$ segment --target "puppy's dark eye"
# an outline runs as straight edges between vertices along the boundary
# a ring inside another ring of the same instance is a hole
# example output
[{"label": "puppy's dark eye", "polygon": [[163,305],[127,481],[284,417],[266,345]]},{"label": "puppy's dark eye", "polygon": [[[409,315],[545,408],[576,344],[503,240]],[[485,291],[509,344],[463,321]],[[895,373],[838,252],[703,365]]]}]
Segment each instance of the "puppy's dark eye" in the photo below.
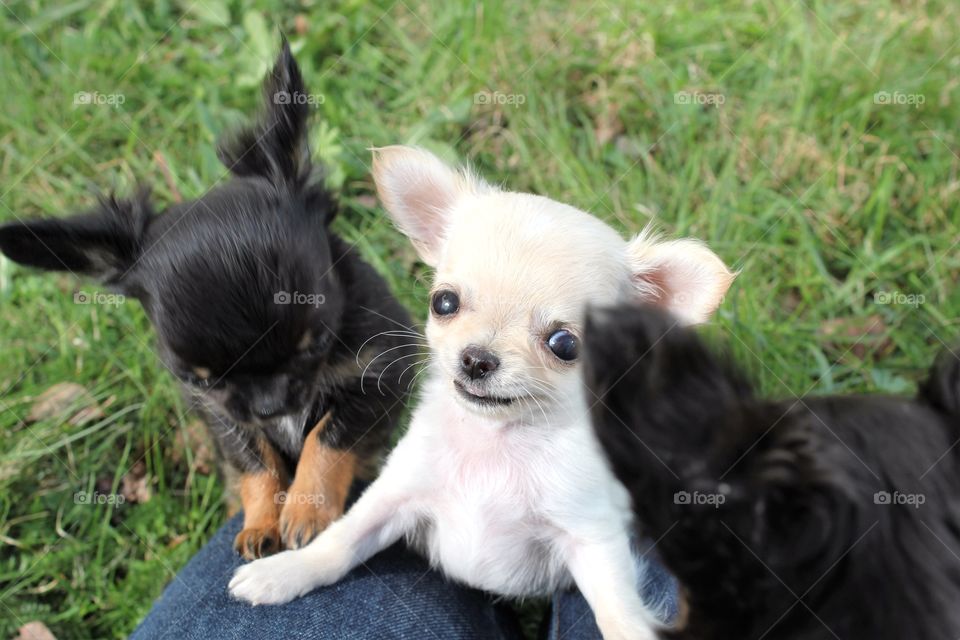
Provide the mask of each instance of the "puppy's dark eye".
[{"label": "puppy's dark eye", "polygon": [[573,333],[565,329],[561,329],[552,333],[547,339],[546,344],[558,359],[565,361],[573,361],[579,356],[579,341]]},{"label": "puppy's dark eye", "polygon": [[454,314],[458,311],[460,304],[459,298],[456,293],[450,290],[440,290],[433,294],[431,305],[432,311],[438,316],[446,316]]}]

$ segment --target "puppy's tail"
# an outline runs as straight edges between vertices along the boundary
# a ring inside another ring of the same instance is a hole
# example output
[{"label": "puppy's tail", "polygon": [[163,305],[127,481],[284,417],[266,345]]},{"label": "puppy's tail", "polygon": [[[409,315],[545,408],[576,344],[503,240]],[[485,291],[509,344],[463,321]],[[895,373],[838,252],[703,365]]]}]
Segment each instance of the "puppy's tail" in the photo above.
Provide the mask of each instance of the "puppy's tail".
[{"label": "puppy's tail", "polygon": [[927,380],[919,386],[919,399],[940,411],[960,420],[960,348],[944,350],[939,354],[930,370]]}]

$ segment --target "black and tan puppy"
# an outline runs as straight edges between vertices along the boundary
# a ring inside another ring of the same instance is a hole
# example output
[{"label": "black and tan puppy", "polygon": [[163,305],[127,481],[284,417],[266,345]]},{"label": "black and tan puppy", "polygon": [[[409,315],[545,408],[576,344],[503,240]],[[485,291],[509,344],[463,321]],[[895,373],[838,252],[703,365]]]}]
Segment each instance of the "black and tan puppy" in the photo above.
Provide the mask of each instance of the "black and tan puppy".
[{"label": "black and tan puppy", "polygon": [[960,360],[951,352],[942,353],[916,398],[870,397],[812,397],[797,401],[769,401],[755,397],[748,382],[727,359],[709,350],[696,334],[657,309],[626,308],[600,313],[587,328],[587,378],[597,398],[593,423],[616,473],[630,492],[642,527],[681,584],[687,612],[678,629],[663,636],[689,640],[905,640],[943,640],[960,638],[960,434]]},{"label": "black and tan puppy", "polygon": [[371,467],[401,413],[405,388],[400,379],[414,351],[407,333],[408,315],[373,269],[328,228],[337,208],[311,162],[307,144],[308,97],[297,65],[286,43],[264,86],[265,109],[257,122],[220,146],[219,154],[232,176],[196,201],[178,204],[156,215],[145,193],[127,199],[105,198],[95,210],[76,216],[0,226],[0,250],[11,259],[30,266],[92,276],[141,302],[157,331],[160,357],[183,383],[191,404],[201,411],[227,464],[239,472],[245,520],[235,546],[247,559],[304,544],[341,513],[354,474]]}]

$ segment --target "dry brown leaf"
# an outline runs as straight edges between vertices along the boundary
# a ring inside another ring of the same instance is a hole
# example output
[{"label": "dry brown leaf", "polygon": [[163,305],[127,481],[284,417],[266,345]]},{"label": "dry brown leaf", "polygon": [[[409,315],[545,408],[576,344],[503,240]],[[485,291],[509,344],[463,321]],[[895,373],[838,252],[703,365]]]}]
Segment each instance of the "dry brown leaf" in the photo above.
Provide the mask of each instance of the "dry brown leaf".
[{"label": "dry brown leaf", "polygon": [[174,536],[166,546],[167,549],[171,549],[175,548],[184,542],[188,539],[188,535],[184,533]]},{"label": "dry brown leaf", "polygon": [[32,621],[25,624],[18,629],[18,634],[13,640],[57,640],[54,635],[44,623],[37,621]]},{"label": "dry brown leaf", "polygon": [[608,143],[624,131],[624,126],[619,117],[619,110],[617,106],[613,104],[608,104],[604,110],[595,118],[594,127],[594,132],[598,145],[604,145]]},{"label": "dry brown leaf", "polygon": [[174,463],[179,465],[184,463],[188,460],[187,451],[191,451],[193,456],[191,469],[202,474],[209,474],[213,467],[214,458],[212,442],[205,424],[200,420],[192,420],[177,431],[171,451],[171,458]]},{"label": "dry brown leaf", "polygon": [[81,408],[69,421],[69,424],[76,426],[80,426],[87,423],[104,417],[104,414],[101,408],[96,405]]},{"label": "dry brown leaf", "polygon": [[82,424],[92,419],[102,417],[102,412],[92,395],[81,384],[66,382],[53,385],[36,398],[28,416],[27,421],[31,423],[64,415],[72,411],[68,419],[71,424]]},{"label": "dry brown leaf", "polygon": [[304,36],[308,31],[309,27],[309,23],[307,18],[305,14],[300,13],[295,16],[294,25],[295,32],[300,36]]},{"label": "dry brown leaf", "polygon": [[124,498],[125,502],[134,503],[144,503],[150,500],[152,496],[149,484],[149,477],[146,472],[146,464],[142,461],[137,461],[123,477],[121,483],[121,494]]}]

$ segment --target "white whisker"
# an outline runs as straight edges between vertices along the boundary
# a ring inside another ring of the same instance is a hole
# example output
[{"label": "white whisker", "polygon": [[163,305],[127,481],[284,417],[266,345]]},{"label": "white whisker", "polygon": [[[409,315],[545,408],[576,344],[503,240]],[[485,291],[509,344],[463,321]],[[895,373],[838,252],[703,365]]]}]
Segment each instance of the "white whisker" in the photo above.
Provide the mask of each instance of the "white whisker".
[{"label": "white whisker", "polygon": [[[399,345],[389,348],[380,353],[368,362],[361,373],[360,379],[361,383],[361,393],[365,393],[362,385],[368,370],[373,363],[387,353],[404,348],[415,348],[421,346],[414,343],[404,343]],[[358,359],[357,364],[360,364]]]},{"label": "white whisker", "polygon": [[[430,366],[425,366],[419,371],[415,374],[408,385],[407,390],[409,392],[413,386],[419,376],[430,369]],[[433,359],[432,357],[427,360],[429,364]]]},{"label": "white whisker", "polygon": [[415,332],[409,331],[404,332],[396,330],[388,330],[376,334],[370,337],[361,344],[357,351],[355,359],[358,366],[360,366],[360,355],[362,352],[364,347],[371,341],[381,336],[396,337],[404,337],[415,338],[424,341],[426,340],[424,336]]},{"label": "white whisker", "polygon": [[398,378],[398,381],[401,380],[408,370],[419,365],[430,362],[432,358],[432,354],[427,354],[427,357],[419,361],[407,366],[403,371]]},{"label": "white whisker", "polygon": [[377,388],[378,392],[382,394],[381,383],[382,377],[389,367],[401,360],[413,357],[422,357],[430,354],[425,354],[421,352],[417,352],[415,353],[407,354],[399,357],[393,360],[387,365],[383,369],[378,377],[377,382]]}]

